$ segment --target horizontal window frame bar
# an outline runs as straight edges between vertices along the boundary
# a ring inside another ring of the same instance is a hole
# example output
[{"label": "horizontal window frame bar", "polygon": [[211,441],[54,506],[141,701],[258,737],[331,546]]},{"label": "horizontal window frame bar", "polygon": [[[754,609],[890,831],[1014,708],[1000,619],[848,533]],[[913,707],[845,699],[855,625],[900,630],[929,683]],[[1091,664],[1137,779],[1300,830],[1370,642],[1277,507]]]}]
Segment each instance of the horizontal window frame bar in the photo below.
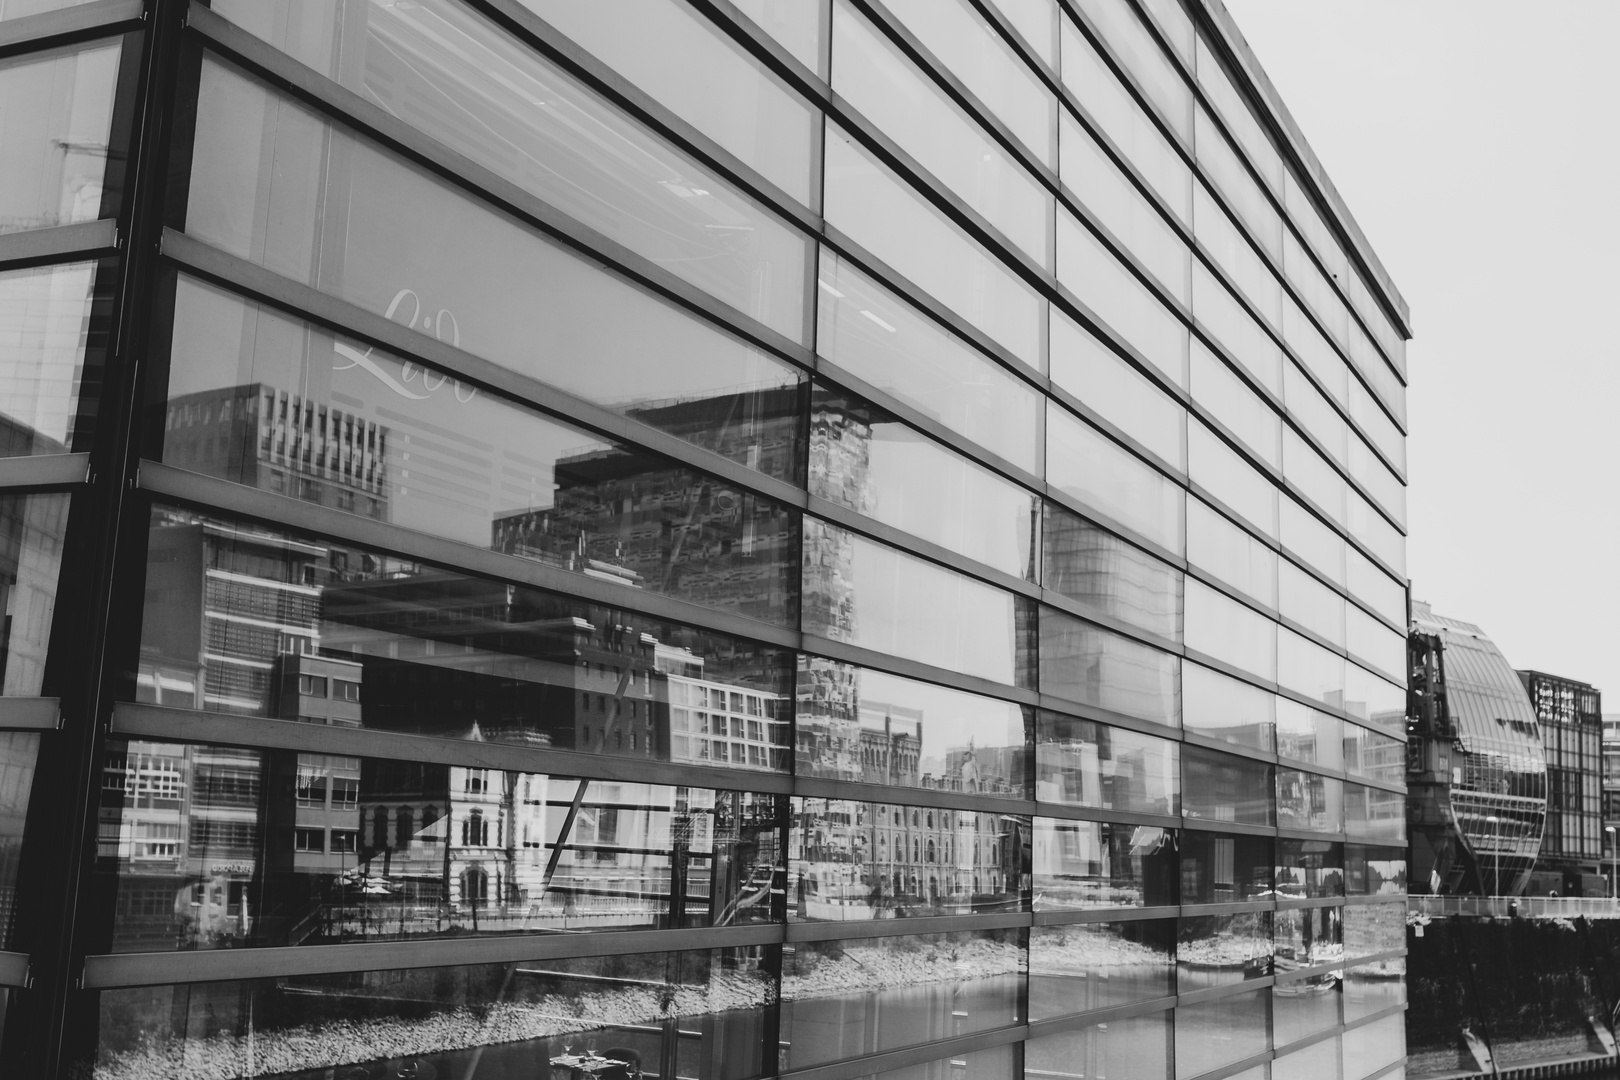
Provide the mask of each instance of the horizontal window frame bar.
[{"label": "horizontal window frame bar", "polygon": [[1403,1055],[1397,1059],[1367,1075],[1361,1080],[1379,1080],[1394,1073],[1398,1070],[1404,1070],[1409,1061],[1409,1055]]},{"label": "horizontal window frame bar", "polygon": [[[0,271],[18,270],[43,265],[100,258],[115,254],[121,242],[116,221],[110,217],[90,221],[0,234]],[[8,25],[0,21],[0,27]]]},{"label": "horizontal window frame bar", "polygon": [[1055,1035],[1148,1014],[1169,1012],[1177,1003],[1176,995],[1167,995],[1109,1007],[1030,1022],[1028,1039],[1032,1040],[1048,1035]]},{"label": "horizontal window frame bar", "polygon": [[1344,843],[1348,838],[1343,830],[1323,832],[1279,826],[1277,832],[1279,839],[1310,841],[1319,841],[1331,843]]},{"label": "horizontal window frame bar", "polygon": [[1032,925],[1030,912],[988,912],[974,914],[871,920],[852,920],[848,922],[822,921],[787,921],[784,944],[925,935],[1007,929],[1023,929]]},{"label": "horizontal window frame bar", "polygon": [[1344,1024],[1342,1030],[1346,1032],[1370,1025],[1384,1019],[1408,1011],[1408,1002],[1404,1001],[1374,1012]]},{"label": "horizontal window frame bar", "polygon": [[840,642],[812,632],[803,632],[799,651],[825,659],[876,669],[892,674],[1021,705],[1038,706],[1041,696],[1035,691],[963,673],[856,645]]},{"label": "horizontal window frame bar", "polygon": [[1184,728],[1182,741],[1187,745],[1209,750],[1276,766],[1279,762],[1278,756],[1273,752],[1241,744],[1228,742]]},{"label": "horizontal window frame bar", "polygon": [[1275,825],[1258,825],[1200,817],[1188,816],[1184,812],[1181,828],[1188,830],[1264,837],[1275,839],[1277,834]]},{"label": "horizontal window frame bar", "polygon": [[1177,995],[1177,1006],[1195,1005],[1271,988],[1275,983],[1275,976],[1267,975],[1237,982],[1201,988]]},{"label": "horizontal window frame bar", "polygon": [[1338,963],[1348,971],[1351,968],[1391,960],[1406,958],[1409,954],[1409,950],[1403,947],[1372,954],[1343,959]]},{"label": "horizontal window frame bar", "polygon": [[796,797],[855,801],[877,804],[897,804],[896,793],[905,793],[903,805],[1027,817],[1036,813],[1036,803],[1030,799],[1018,797],[1008,798],[919,787],[901,787],[897,785],[883,785],[810,776],[800,773],[793,776],[793,793]]},{"label": "horizontal window frame bar", "polygon": [[429,940],[191,951],[99,954],[85,957],[79,988],[93,990],[370,971],[449,967],[658,952],[677,952],[781,944],[782,923],[739,926],[451,938]]},{"label": "horizontal window frame bar", "polygon": [[1298,910],[1340,907],[1345,906],[1343,895],[1338,896],[1295,898],[1280,898],[1276,901],[1278,910]]},{"label": "horizontal window frame bar", "polygon": [[0,951],[0,988],[25,989],[31,985],[30,962],[30,954],[10,951]]},{"label": "horizontal window frame bar", "polygon": [[[1409,898],[1409,893],[1347,894],[1345,898],[1345,906],[1373,904],[1406,904]],[[1403,844],[1385,844],[1367,845],[1386,847],[1403,848],[1407,846]],[[1359,841],[1351,840],[1346,843],[1356,843]]]},{"label": "horizontal window frame bar", "polygon": [[38,489],[68,488],[93,483],[90,455],[86,452],[0,458],[0,490],[24,491]]},{"label": "horizontal window frame bar", "polygon": [[59,697],[0,697],[0,731],[58,731],[63,724]]},{"label": "horizontal window frame bar", "polygon": [[1118,809],[1079,806],[1037,801],[1034,805],[1034,815],[1056,821],[1081,821],[1172,829],[1180,828],[1181,818],[1177,815],[1164,815]]},{"label": "horizontal window frame bar", "polygon": [[1275,959],[1273,963],[1275,985],[1279,986],[1318,978],[1343,970],[1344,962],[1340,960],[1284,971],[1276,970]]},{"label": "horizontal window frame bar", "polygon": [[1184,909],[1176,904],[1144,907],[1124,908],[1103,908],[1059,909],[1034,912],[1032,926],[1037,927],[1176,919],[1181,917]]},{"label": "horizontal window frame bar", "polygon": [[0,22],[0,58],[8,59],[16,56],[104,36],[109,36],[141,28],[144,24],[146,3],[142,0],[99,0],[91,3],[48,11]]},{"label": "horizontal window frame bar", "polygon": [[970,1035],[937,1040],[933,1042],[872,1055],[795,1070],[782,1071],[779,1075],[780,1080],[855,1080],[888,1071],[1005,1045],[1021,1043],[1028,1037],[1028,1025],[1019,1024]]},{"label": "horizontal window frame bar", "polygon": [[1269,1062],[1275,1057],[1275,1051],[1269,1049],[1226,1064],[1193,1077],[1189,1080],[1224,1080],[1228,1077],[1236,1076]]},{"label": "horizontal window frame bar", "polygon": [[1264,900],[1238,901],[1214,903],[1199,903],[1191,904],[1183,903],[1180,907],[1180,918],[1190,918],[1268,912],[1274,912],[1277,907],[1277,901],[1273,898]]}]

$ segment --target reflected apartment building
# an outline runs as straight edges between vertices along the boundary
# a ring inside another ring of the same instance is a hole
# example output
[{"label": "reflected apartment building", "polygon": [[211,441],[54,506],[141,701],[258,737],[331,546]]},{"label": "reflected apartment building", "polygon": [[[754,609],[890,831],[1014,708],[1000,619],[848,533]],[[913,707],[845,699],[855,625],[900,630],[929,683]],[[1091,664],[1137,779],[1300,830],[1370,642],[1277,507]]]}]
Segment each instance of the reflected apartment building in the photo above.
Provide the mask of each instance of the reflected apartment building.
[{"label": "reflected apartment building", "polygon": [[[185,1075],[326,1080],[403,1076],[954,1080],[1070,1076],[1379,1080],[1405,1074],[1406,306],[1224,7],[1214,0],[635,0],[634,14],[589,0],[141,0],[0,5],[0,547],[0,1075],[127,1080]],[[1469,772],[1475,818],[1517,813],[1539,838],[1548,793]],[[1478,752],[1528,782],[1527,746]]]}]

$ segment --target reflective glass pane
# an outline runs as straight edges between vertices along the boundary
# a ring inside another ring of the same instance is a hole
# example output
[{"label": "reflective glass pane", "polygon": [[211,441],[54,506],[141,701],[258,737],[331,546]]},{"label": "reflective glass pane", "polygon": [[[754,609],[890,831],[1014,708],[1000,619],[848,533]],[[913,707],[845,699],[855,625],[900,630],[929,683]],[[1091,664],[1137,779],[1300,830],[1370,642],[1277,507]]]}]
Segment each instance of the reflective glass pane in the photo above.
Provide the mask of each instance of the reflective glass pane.
[{"label": "reflective glass pane", "polygon": [[1345,724],[1343,728],[1344,768],[1348,773],[1390,783],[1405,783],[1405,742],[1401,739],[1377,733],[1353,724]]},{"label": "reflective glass pane", "polygon": [[1216,354],[1195,337],[1191,344],[1190,389],[1195,400],[1259,458],[1274,468],[1282,466],[1280,445],[1282,421],[1273,408],[1257,394]]},{"label": "reflective glass pane", "polygon": [[[1340,1039],[1337,1036],[1316,1042],[1309,1046],[1277,1058],[1271,1063],[1271,1080],[1340,1080]],[[1285,1040],[1280,1034],[1277,1040],[1278,1045],[1287,1045]]]},{"label": "reflective glass pane", "polygon": [[1123,0],[1079,0],[1078,7],[1090,21],[1091,25],[1161,116],[1183,140],[1190,139],[1192,131],[1192,95],[1187,83],[1140,19],[1134,7]]},{"label": "reflective glass pane", "polygon": [[1349,465],[1349,429],[1344,420],[1323,395],[1295,363],[1284,363],[1283,395],[1289,414],[1299,426],[1327,450],[1328,455],[1341,466]]},{"label": "reflective glass pane", "polygon": [[1176,924],[1174,920],[1139,920],[1114,923],[1088,923],[1031,928],[1029,939],[1029,1020],[1038,1021],[1167,996],[1176,992]]},{"label": "reflective glass pane", "polygon": [[1184,746],[1182,756],[1183,782],[1183,815],[1188,817],[1266,826],[1275,824],[1273,801],[1274,766],[1255,760],[1193,746]]},{"label": "reflective glass pane", "polygon": [[1054,165],[1056,100],[1025,62],[966,0],[889,0],[886,6],[948,72],[960,80],[1039,160]]},{"label": "reflective glass pane", "polygon": [[1052,198],[1020,163],[907,59],[854,8],[842,2],[833,4],[832,88],[927,170],[1039,264],[1051,267],[1048,221]]},{"label": "reflective glass pane", "polygon": [[[1274,1038],[1277,1045],[1287,1045],[1340,1024],[1341,1007],[1340,972],[1332,971],[1296,979],[1280,980],[1274,988],[1272,997]],[[1279,931],[1277,968],[1280,977],[1293,966],[1293,958],[1286,955],[1295,948],[1282,940],[1282,924],[1286,921],[1338,913],[1336,908],[1278,911]],[[1309,955],[1315,964],[1333,962],[1338,945],[1318,942]],[[1305,940],[1310,940],[1308,927]]]},{"label": "reflective glass pane", "polygon": [[1400,526],[1407,525],[1406,487],[1372,451],[1360,437],[1350,438],[1349,467],[1352,476],[1371,497],[1376,504]]},{"label": "reflective glass pane", "polygon": [[1352,491],[1348,493],[1348,523],[1350,535],[1398,575],[1406,573],[1406,538],[1400,531],[1373,508],[1359,493]]},{"label": "reflective glass pane", "polygon": [[1082,704],[1170,726],[1179,725],[1179,678],[1180,658],[1044,606],[1040,612],[1040,690]]},{"label": "reflective glass pane", "polygon": [[995,5],[1031,47],[1039,58],[1055,69],[1058,62],[1057,45],[1058,8],[1055,0],[995,0]]},{"label": "reflective glass pane", "polygon": [[1398,843],[1406,840],[1405,799],[1404,793],[1347,782],[1344,786],[1345,820],[1345,832],[1353,838],[1362,838],[1385,843]]},{"label": "reflective glass pane", "polygon": [[91,319],[107,311],[107,298],[96,291],[96,263],[77,263],[0,272],[0,456],[21,456],[85,450],[94,431],[96,394],[79,395],[86,382],[99,383],[101,348],[90,343],[103,335],[92,335]]},{"label": "reflective glass pane", "polygon": [[1246,1058],[1270,1049],[1270,989],[1261,990],[1178,1007],[1175,1011],[1175,1058],[1177,1078],[1193,1077],[1223,1065]]},{"label": "reflective glass pane", "polygon": [[1281,328],[1281,285],[1238,227],[1202,185],[1197,184],[1194,193],[1194,217],[1196,238],[1261,319],[1275,329]]},{"label": "reflective glass pane", "polygon": [[1317,326],[1304,313],[1303,309],[1288,295],[1283,297],[1283,326],[1284,340],[1332,398],[1342,405],[1346,402],[1347,384],[1351,382],[1346,364]]},{"label": "reflective glass pane", "polygon": [[1369,1024],[1347,1030],[1342,1037],[1342,1056],[1345,1080],[1358,1080],[1403,1057],[1406,1046],[1405,1013],[1397,1013]]},{"label": "reflective glass pane", "polygon": [[1036,817],[1033,841],[1033,904],[1036,911],[1115,907],[1151,907],[1176,904],[1177,864],[1175,831],[1154,827]]},{"label": "reflective glass pane", "polygon": [[502,964],[357,972],[104,991],[99,996],[99,1041],[80,1050],[99,1076],[128,1077],[184,1075],[221,1077],[316,1076],[500,1077],[533,1075],[538,1061],[560,1070],[578,1068],[587,1053],[626,1064],[625,1076],[653,1072],[734,1080],[761,1075],[763,1038],[775,993],[775,978],[754,947],[549,960],[521,966]]},{"label": "reflective glass pane", "polygon": [[1345,907],[1343,916],[1345,956],[1350,959],[1404,949],[1406,944],[1404,902],[1396,900],[1391,902],[1352,904]]},{"label": "reflective glass pane", "polygon": [[[170,464],[598,578],[718,607],[786,626],[794,623],[795,514],[758,496],[737,491],[669,460],[567,426],[447,376],[183,276],[176,285],[168,401],[163,417],[163,460]],[[796,425],[791,391],[779,405],[778,436]],[[693,409],[692,423],[708,413]]]},{"label": "reflective glass pane", "polygon": [[1330,338],[1342,347],[1347,346],[1348,332],[1348,311],[1342,300],[1326,280],[1317,266],[1290,232],[1283,237],[1282,264],[1286,275],[1293,284],[1307,307],[1315,316]]},{"label": "reflective glass pane", "polygon": [[1197,664],[1186,661],[1183,665],[1183,726],[1185,730],[1205,737],[1272,752],[1275,740],[1274,695],[1260,688]]},{"label": "reflective glass pane", "polygon": [[1158,456],[1171,468],[1185,470],[1185,407],[1113,351],[1060,312],[1053,311],[1050,334],[1050,372],[1054,383],[1073,394],[1087,407]]},{"label": "reflective glass pane", "polygon": [[38,697],[41,691],[62,566],[70,500],[67,494],[0,496],[0,594],[6,618],[0,633],[0,696]]},{"label": "reflective glass pane", "polygon": [[1354,662],[1345,663],[1345,677],[1344,708],[1352,717],[1374,723],[1388,730],[1399,732],[1404,730],[1405,704],[1405,687],[1391,682],[1386,678],[1373,674]]},{"label": "reflective glass pane", "polygon": [[[8,106],[0,116],[0,144],[7,148],[0,160],[0,234],[98,219],[102,211],[104,177],[111,135],[112,111],[121,47],[116,43],[53,50],[0,61],[0,99]],[[0,3],[0,19],[14,18],[64,4]]]},{"label": "reflective glass pane", "polygon": [[1180,833],[1181,898],[1182,904],[1227,903],[1247,900],[1270,899],[1273,895],[1273,841],[1269,836],[1231,835],[1187,829]]},{"label": "reflective glass pane", "polygon": [[960,1080],[965,1076],[980,1080],[1021,1080],[1019,1044],[1009,1043],[867,1075],[855,1080]]},{"label": "reflective glass pane", "polygon": [[1178,555],[1183,551],[1182,518],[1185,493],[1180,486],[1054,402],[1047,403],[1047,477],[1050,484],[1112,521]]},{"label": "reflective glass pane", "polygon": [[1289,552],[1313,566],[1330,580],[1341,585],[1345,582],[1346,545],[1342,537],[1290,496],[1280,497],[1279,538],[1282,546]]},{"label": "reflective glass pane", "polygon": [[1175,385],[1185,385],[1185,374],[1188,331],[1179,318],[1104,246],[1099,238],[1064,209],[1057,214],[1057,274],[1059,282],[1066,287],[1111,330]]},{"label": "reflective glass pane", "polygon": [[1285,628],[1278,630],[1278,681],[1281,686],[1332,707],[1345,708],[1345,662],[1342,657]]},{"label": "reflective glass pane", "polygon": [[1342,526],[1346,523],[1346,499],[1348,490],[1345,480],[1322,455],[1291,428],[1286,428],[1283,437],[1283,471],[1285,478],[1330,520]]},{"label": "reflective glass pane", "polygon": [[1030,819],[1011,815],[883,803],[796,797],[793,801],[789,839],[789,919],[796,921],[840,921],[1028,910],[1020,874],[1026,864]]},{"label": "reflective glass pane", "polygon": [[1136,188],[1086,129],[1065,112],[1061,115],[1059,175],[1075,197],[1113,236],[1120,246],[1131,253],[1169,293],[1185,304],[1190,303],[1190,253],[1184,241],[1163,216],[1157,207]]},{"label": "reflective glass pane", "polygon": [[[1223,135],[1217,132],[1207,112],[1199,107],[1196,119],[1196,150],[1198,162],[1246,230],[1274,259],[1280,256],[1280,243],[1283,230],[1280,216]],[[1263,317],[1275,321],[1277,314],[1273,300],[1261,305]]]},{"label": "reflective glass pane", "polygon": [[1277,843],[1277,893],[1279,897],[1292,899],[1337,897],[1345,895],[1346,845],[1323,840],[1279,839]]},{"label": "reflective glass pane", "polygon": [[[1343,769],[1349,745],[1348,729],[1339,718],[1313,709],[1292,699],[1278,696],[1275,700],[1278,726],[1277,752],[1283,757],[1328,769]],[[1404,771],[1404,750],[1399,764]]]},{"label": "reflective glass pane", "polygon": [[799,775],[907,787],[1028,798],[1025,770],[1028,734],[1027,709],[1011,703],[816,657],[800,656],[797,698],[797,771]]},{"label": "reflective glass pane", "polygon": [[1353,896],[1392,894],[1405,894],[1408,883],[1408,866],[1407,849],[1402,846],[1378,846],[1352,843],[1345,845],[1346,873],[1346,892]]},{"label": "reflective glass pane", "polygon": [[[717,27],[677,0],[655,0],[637,5],[635,18],[627,19],[613,6],[590,0],[520,0],[528,8],[615,69],[620,74],[798,200],[814,207],[815,178],[812,174],[812,148],[818,118],[816,110],[777,79]],[[693,71],[703,71],[703,78],[693,78]]]},{"label": "reflective glass pane", "polygon": [[1263,535],[1275,538],[1278,530],[1278,492],[1270,478],[1260,472],[1202,423],[1189,420],[1188,429],[1189,477]]},{"label": "reflective glass pane", "polygon": [[433,340],[444,341],[698,444],[793,480],[795,472],[780,440],[798,376],[793,370],[561,247],[211,60],[204,60],[186,227],[195,237],[393,320]]},{"label": "reflective glass pane", "polygon": [[1353,605],[1346,605],[1347,651],[1392,679],[1401,679],[1405,676],[1407,638]]},{"label": "reflective glass pane", "polygon": [[1275,394],[1280,393],[1282,352],[1275,342],[1223,284],[1200,262],[1195,262],[1192,275],[1193,313],[1198,324],[1224,348],[1226,353],[1244,367],[1259,384]]},{"label": "reflective glass pane", "polygon": [[[803,304],[808,239],[720,177],[480,15],[453,0],[422,0],[409,4],[369,0],[224,0],[215,10],[356,92],[412,126],[723,301],[798,341],[806,332]],[[626,34],[648,17],[657,21],[664,5],[646,4]]]},{"label": "reflective glass pane", "polygon": [[1034,579],[1032,536],[1038,524],[1039,507],[1033,494],[948,449],[860,398],[834,390],[817,388],[811,407],[808,492],[1015,576]]},{"label": "reflective glass pane", "polygon": [[1027,1077],[1076,1075],[1090,1077],[1128,1077],[1132,1080],[1169,1080],[1173,1049],[1171,1015],[1167,1012],[1120,1019],[1030,1039],[1025,1046],[1025,1073]]},{"label": "reflective glass pane", "polygon": [[1345,1021],[1349,1022],[1399,1004],[1407,1000],[1406,981],[1407,961],[1404,956],[1348,967],[1345,972],[1343,991]]},{"label": "reflective glass pane", "polygon": [[825,219],[896,271],[1032,367],[1042,367],[1041,333],[1044,304],[1034,288],[962,231],[942,213],[835,125],[829,125],[825,142],[826,168]]},{"label": "reflective glass pane", "polygon": [[554,775],[288,751],[261,751],[202,745],[133,741],[110,747],[103,772],[101,820],[113,826],[100,843],[97,884],[113,916],[113,951],[270,947],[534,932],[579,932],[712,926],[781,920],[769,893],[780,886],[780,798],[740,791],[575,779]]},{"label": "reflective glass pane", "polygon": [[1036,389],[881,286],[824,246],[821,250],[817,350],[820,355],[1018,467],[1040,473],[1042,396]]},{"label": "reflective glass pane", "polygon": [[1350,380],[1348,398],[1350,414],[1359,429],[1384,456],[1387,460],[1404,473],[1406,465],[1405,437],[1359,380]]},{"label": "reflective glass pane", "polygon": [[1299,230],[1312,250],[1334,280],[1346,284],[1349,278],[1347,257],[1336,236],[1319,211],[1314,197],[1301,186],[1292,171],[1284,170],[1282,190],[1285,208],[1291,221]]},{"label": "reflective glass pane", "polygon": [[[1196,65],[1198,82],[1220,114],[1221,119],[1261,178],[1276,191],[1282,191],[1287,173],[1280,155],[1217,58],[1204,39],[1199,39],[1196,44]],[[1200,141],[1199,150],[1203,151],[1207,147]]]},{"label": "reflective glass pane", "polygon": [[1184,639],[1187,647],[1269,680],[1276,676],[1276,625],[1271,619],[1193,578],[1186,582]]},{"label": "reflective glass pane", "polygon": [[1348,548],[1346,553],[1347,569],[1347,586],[1351,595],[1397,626],[1406,624],[1406,590],[1404,585],[1391,577],[1354,548]]},{"label": "reflective glass pane", "polygon": [[1036,798],[1042,802],[1172,816],[1179,814],[1179,745],[1175,742],[1095,722],[1043,711],[1039,714],[1036,751]]},{"label": "reflective glass pane", "polygon": [[1021,1022],[1021,1000],[1026,964],[1025,954],[1016,929],[898,937],[874,937],[787,944],[783,949],[781,1009],[782,1068],[796,1068],[917,1045]]},{"label": "reflective glass pane", "polygon": [[805,3],[800,0],[733,0],[737,7],[780,44],[796,59],[812,71],[825,77],[821,62],[823,12],[821,3]]},{"label": "reflective glass pane", "polygon": [[1334,833],[1343,829],[1343,781],[1303,770],[1279,768],[1277,772],[1277,823],[1279,828]]},{"label": "reflective glass pane", "polygon": [[[25,823],[38,754],[40,737],[38,733],[0,732],[0,949],[16,949],[13,939],[15,906],[19,885],[19,873]],[[5,1006],[0,1002],[0,1020]]]},{"label": "reflective glass pane", "polygon": [[1342,596],[1330,589],[1288,560],[1282,560],[1279,569],[1279,589],[1281,614],[1335,645],[1343,646],[1345,642],[1345,621],[1346,605]]},{"label": "reflective glass pane", "polygon": [[1022,684],[1019,629],[1022,609],[1011,593],[821,521],[805,519],[803,561],[803,625],[806,632],[1007,684]]},{"label": "reflective glass pane", "polygon": [[1195,496],[1187,499],[1187,556],[1190,563],[1268,607],[1274,607],[1277,602],[1277,555],[1271,548]]},{"label": "reflective glass pane", "polygon": [[1042,539],[1044,556],[1041,582],[1048,588],[1105,615],[1172,640],[1180,639],[1182,573],[1089,521],[1057,505],[1046,502]]},{"label": "reflective glass pane", "polygon": [[[159,507],[152,514],[138,690],[140,700],[176,707],[463,738],[516,742],[644,759],[724,764],[747,769],[786,770],[792,689],[792,654],[601,605],[451,572],[336,542],[306,539],[258,525]],[[723,762],[704,755],[722,720],[729,731]]]},{"label": "reflective glass pane", "polygon": [[1184,223],[1191,224],[1192,175],[1185,162],[1126,89],[1086,37],[1066,18],[1061,27],[1062,81],[1117,150],[1132,164],[1157,195]]},{"label": "reflective glass pane", "polygon": [[1185,994],[1213,986],[1230,984],[1272,975],[1273,949],[1273,911],[1260,911],[1207,916],[1185,916],[1177,922],[1178,938],[1176,957],[1178,993]]}]

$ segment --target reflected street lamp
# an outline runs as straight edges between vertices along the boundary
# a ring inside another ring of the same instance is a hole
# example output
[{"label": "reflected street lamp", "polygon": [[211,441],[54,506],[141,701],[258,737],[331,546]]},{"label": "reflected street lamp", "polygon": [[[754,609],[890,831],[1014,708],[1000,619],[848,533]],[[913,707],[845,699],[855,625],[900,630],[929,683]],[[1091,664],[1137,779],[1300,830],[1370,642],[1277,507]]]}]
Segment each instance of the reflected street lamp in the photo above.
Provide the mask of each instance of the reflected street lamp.
[{"label": "reflected street lamp", "polygon": [[1483,820],[1493,825],[1493,849],[1495,866],[1493,874],[1493,890],[1496,895],[1501,895],[1500,888],[1500,846],[1499,842],[1500,832],[1499,828],[1500,818],[1492,814]]}]

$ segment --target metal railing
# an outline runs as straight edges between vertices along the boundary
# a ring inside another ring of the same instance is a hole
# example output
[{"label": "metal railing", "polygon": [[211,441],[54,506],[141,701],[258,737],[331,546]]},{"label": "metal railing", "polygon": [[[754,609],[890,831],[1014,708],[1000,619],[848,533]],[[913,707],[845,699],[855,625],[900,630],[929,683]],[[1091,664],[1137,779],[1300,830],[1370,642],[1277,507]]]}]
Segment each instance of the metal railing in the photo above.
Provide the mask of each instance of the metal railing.
[{"label": "metal railing", "polygon": [[1455,915],[1467,915],[1505,917],[1515,913],[1522,918],[1620,918],[1620,901],[1610,898],[1574,897],[1442,896],[1408,895],[1408,913],[1436,917]]}]

